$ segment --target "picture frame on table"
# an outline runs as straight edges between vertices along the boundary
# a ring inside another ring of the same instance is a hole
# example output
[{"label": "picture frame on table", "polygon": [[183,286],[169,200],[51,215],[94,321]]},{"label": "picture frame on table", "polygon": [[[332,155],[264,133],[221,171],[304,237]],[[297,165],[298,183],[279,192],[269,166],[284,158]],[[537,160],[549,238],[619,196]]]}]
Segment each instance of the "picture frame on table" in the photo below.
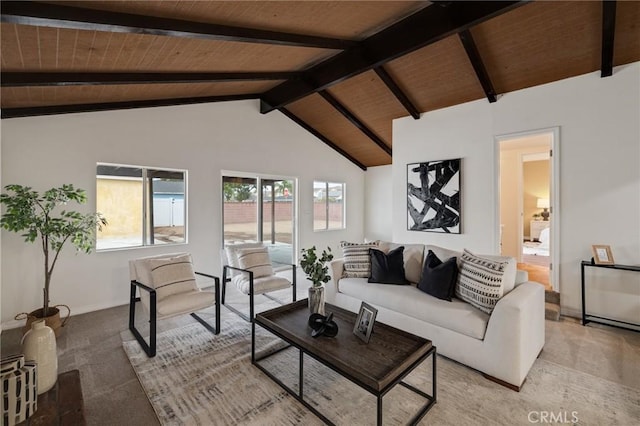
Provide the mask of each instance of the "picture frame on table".
[{"label": "picture frame on table", "polygon": [[613,265],[615,262],[612,253],[610,245],[592,245],[592,249],[593,259],[594,263],[598,265]]},{"label": "picture frame on table", "polygon": [[354,327],[353,333],[362,340],[366,343],[368,343],[370,339],[373,329],[378,310],[370,305],[364,302],[362,302]]}]

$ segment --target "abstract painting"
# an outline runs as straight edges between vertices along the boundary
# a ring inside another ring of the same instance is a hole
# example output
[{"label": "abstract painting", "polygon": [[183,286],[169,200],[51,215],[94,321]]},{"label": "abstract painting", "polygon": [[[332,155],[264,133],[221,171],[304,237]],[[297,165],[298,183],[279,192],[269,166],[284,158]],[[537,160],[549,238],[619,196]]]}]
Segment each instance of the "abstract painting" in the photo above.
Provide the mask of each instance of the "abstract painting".
[{"label": "abstract painting", "polygon": [[407,200],[408,230],[461,234],[460,183],[460,175],[461,159],[446,160],[407,164]]}]

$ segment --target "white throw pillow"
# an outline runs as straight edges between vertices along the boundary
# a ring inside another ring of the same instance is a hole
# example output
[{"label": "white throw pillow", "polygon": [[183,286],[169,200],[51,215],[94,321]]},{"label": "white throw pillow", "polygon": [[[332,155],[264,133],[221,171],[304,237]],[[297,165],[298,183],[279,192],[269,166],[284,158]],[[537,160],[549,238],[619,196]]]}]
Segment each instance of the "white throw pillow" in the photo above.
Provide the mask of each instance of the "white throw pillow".
[{"label": "white throw pillow", "polygon": [[353,278],[368,278],[371,274],[371,263],[369,253],[369,248],[378,248],[378,241],[367,243],[351,243],[342,241],[340,245],[343,251],[344,265],[344,277]]},{"label": "white throw pillow", "polygon": [[195,277],[192,264],[191,256],[189,254],[170,258],[152,259],[147,260],[151,273],[153,289],[154,287],[159,300],[172,295],[193,290],[197,288]]},{"label": "white throw pillow", "polygon": [[267,248],[265,246],[260,248],[252,248],[240,249],[236,251],[239,268],[253,272],[254,279],[261,277],[269,276],[274,274]]},{"label": "white throw pillow", "polygon": [[456,288],[456,297],[467,302],[486,313],[491,314],[495,306],[503,295],[503,279],[505,270],[508,266],[509,262],[503,262],[476,256],[464,248],[460,261],[460,266]]}]

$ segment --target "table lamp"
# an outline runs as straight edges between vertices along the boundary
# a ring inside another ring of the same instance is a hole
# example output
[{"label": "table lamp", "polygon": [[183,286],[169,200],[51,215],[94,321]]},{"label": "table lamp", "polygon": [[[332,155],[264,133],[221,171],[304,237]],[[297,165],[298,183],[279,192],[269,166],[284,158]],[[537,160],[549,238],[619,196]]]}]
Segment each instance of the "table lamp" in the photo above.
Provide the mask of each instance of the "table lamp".
[{"label": "table lamp", "polygon": [[550,213],[549,214],[548,208],[550,207],[549,200],[548,198],[538,198],[537,201],[537,208],[543,208],[543,212],[541,214],[542,216],[544,221],[548,221]]}]

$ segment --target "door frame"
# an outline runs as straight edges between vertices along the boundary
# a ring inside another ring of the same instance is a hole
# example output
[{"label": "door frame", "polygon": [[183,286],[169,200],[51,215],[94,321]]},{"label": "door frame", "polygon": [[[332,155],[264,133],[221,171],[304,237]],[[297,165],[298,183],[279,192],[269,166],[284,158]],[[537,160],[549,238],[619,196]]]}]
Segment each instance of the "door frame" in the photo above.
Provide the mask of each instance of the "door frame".
[{"label": "door frame", "polygon": [[[292,263],[297,263],[297,248],[299,245],[299,231],[298,227],[299,217],[299,205],[298,178],[292,176],[276,175],[253,172],[245,172],[226,170],[222,169],[220,175],[220,188],[223,187],[224,176],[256,179],[256,202],[258,210],[256,221],[257,237],[258,241],[262,241],[263,237],[262,232],[262,218],[259,212],[262,208],[263,202],[262,180],[289,180],[293,182],[292,194],[294,198],[292,209],[292,229],[293,233],[292,240]],[[221,193],[221,210],[220,233],[222,241],[222,248],[225,244],[224,227],[224,193]]]},{"label": "door frame", "polygon": [[[494,136],[495,169],[494,174],[494,190],[496,203],[494,207],[495,240],[493,245],[498,253],[500,246],[500,204],[501,200],[500,185],[500,144],[505,141],[543,134],[550,134],[551,138],[550,148],[551,152],[550,161],[550,218],[551,222],[550,227],[551,268],[550,273],[551,285],[554,291],[559,292],[560,260],[560,211],[560,127],[551,127],[497,135]],[[519,220],[519,227],[523,228],[523,219],[521,214]],[[518,247],[522,246],[521,240]],[[522,199],[518,202],[522,205]],[[523,164],[521,160],[519,167]]]}]

